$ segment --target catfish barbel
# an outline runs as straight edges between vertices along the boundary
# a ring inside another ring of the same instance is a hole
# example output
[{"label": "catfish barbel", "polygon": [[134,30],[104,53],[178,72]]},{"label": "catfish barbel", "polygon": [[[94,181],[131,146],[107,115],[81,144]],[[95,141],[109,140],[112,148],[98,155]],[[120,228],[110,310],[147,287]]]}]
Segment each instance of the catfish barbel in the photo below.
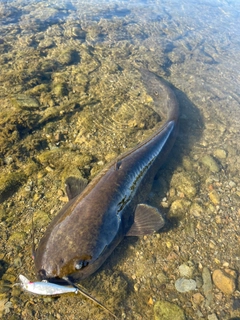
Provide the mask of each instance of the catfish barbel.
[{"label": "catfish barbel", "polygon": [[153,179],[172,148],[177,133],[179,113],[177,100],[173,92],[164,81],[154,74],[146,70],[140,69],[141,76],[148,94],[152,97],[154,110],[160,114],[163,109],[167,116],[167,120],[153,135],[109,164],[83,189],[83,184],[78,179],[71,177],[66,180],[66,190],[69,200],[50,224],[40,242],[34,256],[36,271],[39,278],[51,282],[61,279],[72,281],[80,280],[86,278],[98,269],[121,241],[126,236],[137,236],[149,234],[160,229],[164,224],[164,220],[157,209],[144,203],[152,185]]}]

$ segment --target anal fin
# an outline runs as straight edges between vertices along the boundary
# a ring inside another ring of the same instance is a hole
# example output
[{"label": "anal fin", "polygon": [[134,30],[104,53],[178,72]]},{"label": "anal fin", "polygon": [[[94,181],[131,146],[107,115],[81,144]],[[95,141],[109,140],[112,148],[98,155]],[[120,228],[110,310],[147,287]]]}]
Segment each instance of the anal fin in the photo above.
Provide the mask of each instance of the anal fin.
[{"label": "anal fin", "polygon": [[134,222],[132,226],[126,235],[127,236],[140,236],[153,233],[155,231],[157,231],[163,227],[165,222],[164,219],[158,209],[149,205],[145,204],[139,204],[136,209],[135,213]]}]

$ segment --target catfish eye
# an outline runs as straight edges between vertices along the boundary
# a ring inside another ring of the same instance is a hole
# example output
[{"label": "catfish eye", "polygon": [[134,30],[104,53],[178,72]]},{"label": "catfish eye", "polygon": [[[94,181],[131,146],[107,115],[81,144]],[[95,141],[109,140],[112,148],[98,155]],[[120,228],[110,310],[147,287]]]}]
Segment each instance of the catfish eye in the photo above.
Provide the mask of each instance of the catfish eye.
[{"label": "catfish eye", "polygon": [[87,266],[89,262],[87,261],[81,260],[77,262],[76,261],[75,268],[77,270],[79,270]]},{"label": "catfish eye", "polygon": [[159,93],[156,89],[154,92],[155,97],[156,96],[160,95],[159,94]]}]

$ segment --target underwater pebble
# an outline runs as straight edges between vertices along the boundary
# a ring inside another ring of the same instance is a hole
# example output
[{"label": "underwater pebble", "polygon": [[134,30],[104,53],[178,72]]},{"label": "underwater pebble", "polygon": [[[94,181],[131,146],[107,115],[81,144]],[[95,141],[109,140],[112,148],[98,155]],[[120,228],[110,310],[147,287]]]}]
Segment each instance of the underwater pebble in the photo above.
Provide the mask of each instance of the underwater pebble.
[{"label": "underwater pebble", "polygon": [[202,289],[203,287],[203,292],[206,298],[206,306],[209,306],[212,302],[213,301],[212,282],[211,274],[208,268],[206,267],[204,267],[202,273],[203,284]]},{"label": "underwater pebble", "polygon": [[161,284],[159,285],[164,284],[168,282],[168,279],[166,275],[162,272],[160,272],[159,274],[158,272],[157,278],[160,283]]},{"label": "underwater pebble", "polygon": [[216,149],[213,154],[214,154],[215,157],[219,159],[225,159],[227,155],[226,151],[222,149]]},{"label": "underwater pebble", "polygon": [[23,109],[39,108],[40,105],[38,101],[35,97],[33,97],[23,94],[18,94],[17,96],[11,99],[13,105],[16,107]]},{"label": "underwater pebble", "polygon": [[209,192],[209,193],[208,195],[212,203],[216,205],[220,203],[220,198],[218,194],[214,189],[213,191]]},{"label": "underwater pebble", "polygon": [[63,65],[69,65],[73,63],[76,58],[77,60],[78,54],[75,50],[70,49],[65,51],[64,51],[58,56],[56,57],[58,57],[58,61]]},{"label": "underwater pebble", "polygon": [[0,298],[0,316],[2,316],[5,309],[5,306],[8,300],[7,297],[3,298],[4,297]]},{"label": "underwater pebble", "polygon": [[196,282],[197,288],[201,288],[203,284],[203,280],[201,276],[196,276],[195,281],[196,279]]},{"label": "underwater pebble", "polygon": [[175,283],[175,287],[178,292],[183,292],[181,293],[187,292],[193,290],[197,289],[196,288],[196,281],[192,279],[179,278]]},{"label": "underwater pebble", "polygon": [[42,228],[40,227],[45,226],[49,224],[50,220],[49,215],[45,212],[41,210],[37,210],[34,212],[33,223],[34,221],[34,226],[37,227]]},{"label": "underwater pebble", "polygon": [[179,272],[181,277],[185,277],[190,278],[192,277],[194,268],[193,266],[188,266],[187,264],[183,264],[179,266]]},{"label": "underwater pebble", "polygon": [[54,42],[50,39],[48,38],[43,40],[39,43],[38,47],[42,49],[45,49],[50,48],[54,46]]},{"label": "underwater pebble", "polygon": [[195,217],[201,217],[204,211],[203,207],[198,204],[199,203],[193,202],[190,208],[190,214],[194,216]]},{"label": "underwater pebble", "polygon": [[227,269],[222,270],[218,269],[216,271],[215,269],[212,276],[213,280],[213,281],[217,288],[226,294],[231,294],[236,290],[236,286],[237,274],[235,270]]},{"label": "underwater pebble", "polygon": [[233,181],[229,181],[229,186],[232,188],[236,187],[236,183]]},{"label": "underwater pebble", "polygon": [[194,197],[196,195],[197,189],[196,189],[194,181],[191,178],[186,172],[180,172],[182,173],[177,173],[173,175],[171,182],[171,187],[175,187],[178,191],[183,193],[186,197],[190,199]]},{"label": "underwater pebble", "polygon": [[165,301],[157,301],[154,306],[154,319],[157,320],[184,320],[186,319],[183,311],[178,305]]},{"label": "underwater pebble", "polygon": [[11,282],[7,280],[2,280],[4,279],[0,280],[0,300],[4,299],[5,298],[5,294],[11,290]]},{"label": "underwater pebble", "polygon": [[194,294],[193,294],[192,298],[192,302],[195,304],[199,305],[200,304],[204,301],[205,298],[204,297],[201,293],[196,293]]},{"label": "underwater pebble", "polygon": [[177,200],[176,200],[172,203],[170,208],[168,217],[170,218],[175,217],[180,218],[178,219],[183,219],[185,216],[187,210],[191,203],[191,202],[185,199],[179,199]]},{"label": "underwater pebble", "polygon": [[192,161],[190,158],[184,157],[182,160],[182,164],[184,168],[187,172],[191,172],[193,170],[193,166]]},{"label": "underwater pebble", "polygon": [[19,186],[20,186],[25,182],[27,177],[26,176],[23,172],[19,171],[17,172],[11,172],[0,177],[0,202],[4,201],[5,200],[17,190]]},{"label": "underwater pebble", "polygon": [[10,237],[9,236],[8,242],[14,244],[23,245],[26,238],[27,238],[27,234],[25,232],[21,231],[13,233]]},{"label": "underwater pebble", "polygon": [[220,168],[219,166],[212,156],[208,155],[204,155],[206,156],[203,156],[200,160],[201,163],[206,167],[213,173],[215,173],[219,172]]},{"label": "underwater pebble", "polygon": [[68,91],[66,85],[63,83],[59,83],[55,84],[52,91],[55,96],[60,97],[66,96],[68,93]]},{"label": "underwater pebble", "polygon": [[13,162],[13,158],[10,156],[4,158],[4,163],[7,165],[11,164]]},{"label": "underwater pebble", "polygon": [[218,320],[218,319],[215,313],[214,313],[210,315],[208,315],[208,320]]}]

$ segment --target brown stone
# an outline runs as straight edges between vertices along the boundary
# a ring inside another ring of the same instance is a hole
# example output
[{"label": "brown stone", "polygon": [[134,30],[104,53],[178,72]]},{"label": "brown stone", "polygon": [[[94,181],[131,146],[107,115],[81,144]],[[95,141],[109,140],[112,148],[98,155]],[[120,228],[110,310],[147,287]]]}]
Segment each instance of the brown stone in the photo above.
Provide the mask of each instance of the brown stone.
[{"label": "brown stone", "polygon": [[203,302],[204,300],[204,298],[202,294],[200,293],[195,293],[194,295],[193,293],[192,300],[193,303],[198,305],[202,303],[200,302]]},{"label": "brown stone", "polygon": [[231,294],[235,291],[236,287],[236,283],[237,275],[236,271],[235,271],[231,269],[227,269],[223,270],[217,269],[218,270],[214,270],[213,275],[212,274],[213,281],[217,288],[226,294]]}]

